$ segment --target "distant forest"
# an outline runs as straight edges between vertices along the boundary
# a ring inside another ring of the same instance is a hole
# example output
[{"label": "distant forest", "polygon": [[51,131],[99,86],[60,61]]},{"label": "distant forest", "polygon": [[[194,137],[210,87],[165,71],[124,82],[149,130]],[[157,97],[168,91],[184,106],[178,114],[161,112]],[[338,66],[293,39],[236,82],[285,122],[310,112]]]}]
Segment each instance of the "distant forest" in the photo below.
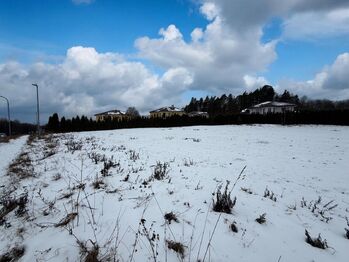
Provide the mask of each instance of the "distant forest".
[{"label": "distant forest", "polygon": [[[286,90],[281,94],[276,93],[272,86],[266,85],[252,92],[245,92],[241,95],[235,96],[231,94],[224,94],[220,97],[214,96],[202,98],[192,98],[189,104],[184,107],[185,112],[201,111],[208,112],[210,118],[199,117],[177,116],[164,119],[139,116],[129,120],[119,121],[114,121],[110,120],[99,122],[85,116],[77,116],[70,119],[63,117],[59,118],[58,114],[54,113],[49,119],[48,123],[43,129],[50,132],[67,132],[82,131],[103,130],[123,128],[164,127],[203,125],[246,124],[320,124],[349,125],[349,100],[335,101],[324,99],[314,100],[304,97],[300,98]],[[282,114],[254,115],[241,114],[241,110],[266,101],[275,101],[293,103],[297,105],[297,112],[290,112]],[[21,134],[33,132],[35,129],[35,125],[21,123],[15,120],[12,124],[13,134]],[[7,133],[7,120],[0,118],[0,132]]]}]

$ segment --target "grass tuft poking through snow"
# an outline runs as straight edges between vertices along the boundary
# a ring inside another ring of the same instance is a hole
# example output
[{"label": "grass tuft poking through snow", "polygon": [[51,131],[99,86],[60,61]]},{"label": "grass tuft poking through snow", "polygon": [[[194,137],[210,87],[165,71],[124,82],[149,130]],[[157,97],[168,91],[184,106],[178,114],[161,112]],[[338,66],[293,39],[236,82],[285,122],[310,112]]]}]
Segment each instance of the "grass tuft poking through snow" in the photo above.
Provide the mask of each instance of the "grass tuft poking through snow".
[{"label": "grass tuft poking through snow", "polygon": [[305,229],[306,242],[314,247],[321,248],[319,249],[324,249],[328,248],[328,245],[326,239],[323,240],[321,237],[320,233],[317,238],[312,238],[307,230]]},{"label": "grass tuft poking through snow", "polygon": [[231,191],[228,191],[228,187],[230,183],[230,181],[227,181],[226,184],[225,188],[223,192],[221,192],[222,185],[221,185],[217,188],[217,192],[215,193],[216,197],[216,202],[214,199],[213,202],[213,211],[217,212],[221,212],[229,214],[231,214],[232,210],[236,203],[237,198],[235,196],[233,200],[231,198]]}]

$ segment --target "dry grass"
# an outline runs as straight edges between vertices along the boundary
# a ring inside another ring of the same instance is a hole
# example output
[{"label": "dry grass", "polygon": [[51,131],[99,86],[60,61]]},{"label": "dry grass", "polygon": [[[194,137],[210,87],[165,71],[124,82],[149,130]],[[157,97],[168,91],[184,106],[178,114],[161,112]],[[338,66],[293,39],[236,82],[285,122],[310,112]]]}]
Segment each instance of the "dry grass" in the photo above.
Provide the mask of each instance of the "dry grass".
[{"label": "dry grass", "polygon": [[322,240],[320,233],[317,238],[312,238],[307,230],[305,230],[306,242],[314,247],[321,248],[319,249],[324,249],[328,248],[327,242],[326,239]]},{"label": "dry grass", "polygon": [[179,254],[182,259],[184,258],[185,254],[185,247],[182,243],[173,241],[171,240],[166,240],[167,246],[170,249],[174,251],[178,254]]},{"label": "dry grass", "polygon": [[10,250],[5,253],[1,255],[0,256],[0,262],[8,262],[17,261],[24,255],[25,251],[25,247],[23,246],[17,246],[10,249]]},{"label": "dry grass", "polygon": [[79,213],[69,213],[69,215],[68,213],[66,217],[65,217],[59,222],[54,225],[56,227],[60,227],[65,226],[72,221],[73,221],[78,214]]},{"label": "dry grass", "polygon": [[176,215],[177,214],[175,214],[173,212],[167,213],[164,215],[164,218],[170,225],[172,221],[174,221],[178,223],[179,221]]},{"label": "dry grass", "polygon": [[232,201],[231,196],[231,190],[230,192],[228,191],[229,181],[227,181],[227,184],[222,194],[221,189],[222,186],[219,186],[216,193],[215,192],[216,198],[216,202],[214,199],[213,202],[213,211],[217,212],[221,212],[229,214],[231,214],[231,212],[236,203],[236,196]]}]

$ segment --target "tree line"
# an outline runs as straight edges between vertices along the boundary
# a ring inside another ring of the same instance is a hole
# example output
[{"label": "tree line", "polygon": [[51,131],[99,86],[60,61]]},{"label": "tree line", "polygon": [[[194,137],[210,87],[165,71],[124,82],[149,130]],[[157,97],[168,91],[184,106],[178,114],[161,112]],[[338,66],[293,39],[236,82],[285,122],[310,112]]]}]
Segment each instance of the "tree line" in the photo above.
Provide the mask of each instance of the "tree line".
[{"label": "tree line", "polygon": [[[349,125],[349,100],[337,101],[325,100],[312,100],[305,97],[300,98],[286,90],[281,94],[276,93],[272,86],[266,85],[252,92],[246,92],[235,97],[231,94],[228,95],[224,94],[220,97],[213,96],[199,99],[192,98],[189,104],[184,107],[185,112],[201,111],[208,112],[210,118],[201,117],[175,116],[164,119],[158,118],[151,118],[140,116],[137,110],[133,107],[128,109],[129,114],[133,115],[132,119],[118,120],[114,120],[108,119],[104,121],[96,121],[85,116],[77,116],[70,119],[63,117],[60,120],[57,114],[53,114],[49,119],[47,130],[57,132],[83,131],[102,130],[126,128],[159,127],[172,127],[181,126],[204,125],[245,124],[251,124],[255,123],[262,124],[322,124]],[[241,110],[266,101],[271,101],[286,102],[296,104],[298,109],[297,112],[289,112],[282,114],[252,115],[241,114]]]},{"label": "tree line", "polygon": [[198,99],[193,97],[190,102],[185,108],[185,112],[200,111],[208,112],[210,117],[232,115],[240,114],[242,110],[263,102],[270,101],[284,102],[296,104],[299,112],[306,111],[331,111],[336,110],[340,111],[349,109],[349,100],[337,101],[333,101],[326,99],[311,100],[306,97],[299,98],[297,94],[293,94],[286,90],[281,94],[276,93],[272,86],[266,85],[252,92],[245,92],[242,94],[235,97],[231,94],[228,95],[224,94],[220,97],[214,96]]}]

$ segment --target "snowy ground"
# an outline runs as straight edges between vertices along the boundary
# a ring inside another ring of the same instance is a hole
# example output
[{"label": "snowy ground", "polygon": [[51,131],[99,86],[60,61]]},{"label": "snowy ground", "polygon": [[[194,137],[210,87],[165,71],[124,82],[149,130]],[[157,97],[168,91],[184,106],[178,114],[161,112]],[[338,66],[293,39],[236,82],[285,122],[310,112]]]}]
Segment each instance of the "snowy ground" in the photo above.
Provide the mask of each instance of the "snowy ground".
[{"label": "snowy ground", "polygon": [[[27,202],[23,212],[18,212],[19,207],[5,215],[0,227],[0,256],[15,246],[25,247],[25,252],[20,261],[72,261],[87,260],[95,255],[102,261],[241,261],[327,261],[348,261],[349,254],[348,250],[349,240],[345,238],[346,218],[349,214],[349,128],[334,126],[283,126],[264,125],[260,126],[225,126],[152,129],[139,129],[75,133],[49,136],[44,139],[31,141],[23,147],[22,155],[17,160],[20,169],[12,167],[9,173],[4,169],[20,150],[25,138],[21,138],[8,144],[0,144],[0,175],[2,206],[5,200],[27,196]],[[238,197],[231,214],[221,213],[212,211],[213,194],[221,184],[224,190],[226,180],[230,180],[231,198]],[[321,238],[326,239],[329,249],[316,248],[305,242],[305,228],[315,238],[321,232]],[[161,180],[152,178],[157,161],[169,167],[165,178]],[[168,248],[167,240],[184,244],[184,257]],[[172,211],[179,221],[166,222],[164,215]],[[260,224],[254,220],[265,212],[266,223]],[[232,232],[230,226],[234,221],[239,232]],[[266,189],[274,196],[265,198]],[[109,162],[114,164],[112,168],[105,167]],[[238,176],[246,165],[244,172]]]}]

